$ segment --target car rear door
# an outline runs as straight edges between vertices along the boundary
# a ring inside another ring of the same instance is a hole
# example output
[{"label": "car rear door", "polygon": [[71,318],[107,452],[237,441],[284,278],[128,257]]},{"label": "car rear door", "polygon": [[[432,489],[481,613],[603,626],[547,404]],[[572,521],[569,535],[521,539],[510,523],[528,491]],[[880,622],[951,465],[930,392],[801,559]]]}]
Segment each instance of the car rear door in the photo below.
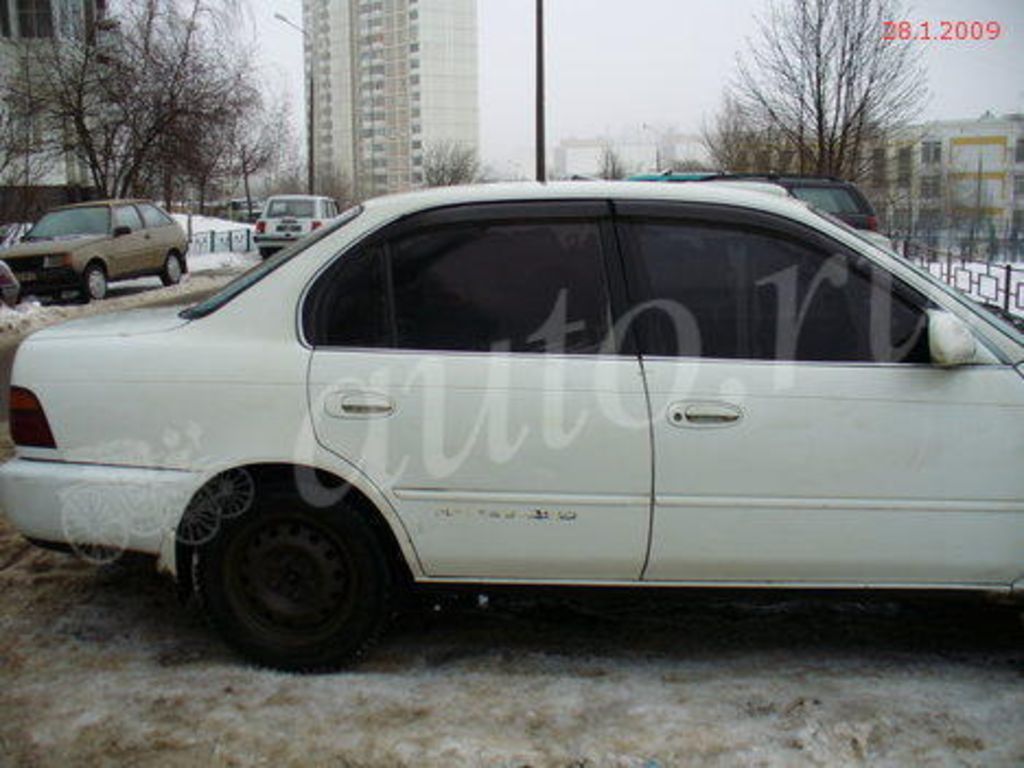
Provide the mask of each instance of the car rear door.
[{"label": "car rear door", "polygon": [[428,212],[401,223],[340,257],[313,286],[304,306],[304,335],[313,348],[309,377],[310,412],[318,441],[356,467],[384,492],[405,524],[427,576],[441,579],[638,580],[645,557],[649,531],[651,458],[648,411],[638,359],[614,329],[615,308],[622,303],[622,284],[606,202],[483,205]]},{"label": "car rear door", "polygon": [[627,203],[619,206],[620,234],[627,248],[631,293],[646,309],[638,321],[652,414],[655,463],[655,498],[651,556],[644,578],[651,581],[789,583],[832,585],[1008,584],[1021,573],[1024,519],[1024,385],[1012,366],[995,364],[943,369],[930,364],[924,297],[858,255],[798,225],[751,212],[718,208]]}]

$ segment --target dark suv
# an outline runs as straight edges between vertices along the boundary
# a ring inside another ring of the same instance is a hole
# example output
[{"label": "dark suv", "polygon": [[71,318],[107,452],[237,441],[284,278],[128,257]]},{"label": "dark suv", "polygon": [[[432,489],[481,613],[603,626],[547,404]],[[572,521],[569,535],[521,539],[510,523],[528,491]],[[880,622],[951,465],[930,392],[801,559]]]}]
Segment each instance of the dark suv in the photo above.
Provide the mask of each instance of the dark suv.
[{"label": "dark suv", "polygon": [[771,173],[687,172],[642,173],[629,177],[628,181],[703,182],[737,181],[771,183],[782,187],[792,196],[805,201],[817,208],[833,215],[855,228],[874,231],[878,231],[878,218],[871,204],[859,189],[852,183],[835,177],[790,175],[780,175]]},{"label": "dark suv", "polygon": [[726,181],[730,180],[759,181],[776,184],[786,189],[789,194],[839,218],[854,228],[878,231],[878,218],[872,206],[865,196],[853,183],[833,177],[744,173],[730,174],[711,175],[700,181]]}]

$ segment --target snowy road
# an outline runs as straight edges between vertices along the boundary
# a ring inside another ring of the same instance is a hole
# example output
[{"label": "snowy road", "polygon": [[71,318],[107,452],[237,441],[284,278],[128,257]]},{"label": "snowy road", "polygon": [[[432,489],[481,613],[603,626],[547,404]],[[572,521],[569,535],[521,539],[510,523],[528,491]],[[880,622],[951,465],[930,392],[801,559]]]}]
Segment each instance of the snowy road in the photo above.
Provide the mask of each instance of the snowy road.
[{"label": "snowy road", "polygon": [[359,668],[344,674],[304,677],[251,669],[229,654],[206,629],[196,608],[179,606],[170,585],[142,564],[120,564],[97,569],[60,555],[27,548],[7,530],[0,530],[0,752],[14,765],[145,765],[539,766],[814,765],[844,764],[1013,766],[1024,763],[1024,650],[1014,612],[975,605],[712,597],[589,605],[572,599],[492,601],[490,608],[456,607],[402,619]]},{"label": "snowy road", "polygon": [[[229,653],[206,628],[195,606],[179,606],[173,586],[144,563],[124,561],[101,568],[29,546],[0,519],[0,765],[48,766],[81,765],[592,766],[760,765],[779,766],[854,764],[1008,766],[1024,764],[1024,635],[1015,610],[972,603],[691,594],[588,601],[563,595],[530,599],[494,596],[488,606],[448,602],[403,616],[361,666],[344,674],[304,678],[250,668]],[[106,309],[180,299],[171,288],[100,303]],[[2,334],[10,348],[20,333],[14,326]],[[68,307],[68,313],[97,311],[94,307]]]}]

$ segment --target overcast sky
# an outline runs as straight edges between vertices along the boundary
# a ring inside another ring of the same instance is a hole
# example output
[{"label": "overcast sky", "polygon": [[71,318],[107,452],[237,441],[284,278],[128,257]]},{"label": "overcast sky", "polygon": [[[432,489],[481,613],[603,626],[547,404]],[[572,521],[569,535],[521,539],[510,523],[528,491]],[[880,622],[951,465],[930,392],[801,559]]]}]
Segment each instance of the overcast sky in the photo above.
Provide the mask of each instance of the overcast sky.
[{"label": "overcast sky", "polygon": [[[735,71],[735,59],[757,35],[756,17],[764,11],[768,0],[546,0],[549,145],[565,137],[639,136],[643,125],[694,133],[719,107],[722,89]],[[1000,114],[1024,109],[1024,0],[918,0],[906,17],[913,22],[949,20],[998,21],[1003,27],[1002,37],[994,41],[970,42],[939,41],[919,42],[928,72],[930,99],[923,118],[973,118],[988,110]],[[478,0],[480,87],[480,137],[483,163],[500,171],[530,173],[534,125],[533,0]],[[302,35],[272,18],[277,11],[301,24],[301,0],[253,0],[252,16],[263,73],[274,89],[290,94],[300,136],[302,128]]]}]

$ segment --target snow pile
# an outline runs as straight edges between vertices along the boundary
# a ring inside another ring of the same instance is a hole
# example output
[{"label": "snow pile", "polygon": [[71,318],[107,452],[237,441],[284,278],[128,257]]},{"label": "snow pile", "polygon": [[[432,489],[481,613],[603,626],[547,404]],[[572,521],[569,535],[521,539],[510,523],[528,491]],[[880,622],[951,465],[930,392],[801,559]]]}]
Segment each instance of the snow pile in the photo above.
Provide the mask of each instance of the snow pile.
[{"label": "snow pile", "polygon": [[250,268],[261,261],[258,253],[252,251],[242,252],[189,253],[187,257],[189,273],[197,273],[219,271],[243,271]]},{"label": "snow pile", "polygon": [[55,323],[72,318],[77,314],[74,307],[64,306],[43,306],[36,300],[31,299],[22,302],[12,309],[5,304],[0,304],[0,333],[24,334]]}]

